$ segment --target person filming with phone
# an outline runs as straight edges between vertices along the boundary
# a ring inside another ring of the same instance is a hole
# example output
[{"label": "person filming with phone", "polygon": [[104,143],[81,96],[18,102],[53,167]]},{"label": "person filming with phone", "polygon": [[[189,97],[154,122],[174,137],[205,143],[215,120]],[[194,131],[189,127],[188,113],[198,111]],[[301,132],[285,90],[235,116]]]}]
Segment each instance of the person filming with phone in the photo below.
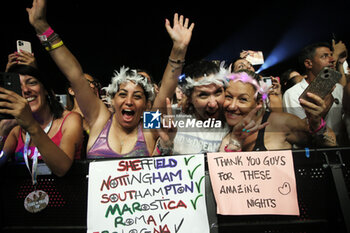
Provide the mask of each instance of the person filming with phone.
[{"label": "person filming with phone", "polygon": [[[304,91],[316,78],[325,67],[329,68],[331,74],[335,72],[335,59],[333,56],[332,47],[327,43],[320,42],[306,46],[301,52],[298,59],[301,67],[305,70],[306,78],[287,90],[286,91],[283,96],[283,103],[284,111],[295,115],[302,119],[306,119],[307,114],[305,112],[302,107],[306,100],[298,98]],[[343,145],[347,143],[347,140],[344,133],[344,124],[342,118],[342,112],[343,110],[341,101],[343,97],[343,86],[337,82],[334,87],[330,87],[329,94],[325,96],[324,101],[326,108],[320,115],[325,123],[333,130],[336,135],[338,144]],[[333,74],[329,77],[333,79]]]},{"label": "person filming with phone", "polygon": [[[0,114],[6,114],[15,119],[17,124],[7,135],[7,131],[1,130],[4,135],[0,135],[0,166],[4,164],[10,157],[14,161],[21,163],[25,162],[29,168],[29,164],[33,164],[33,169],[40,165],[45,165],[49,168],[51,172],[60,177],[65,175],[70,168],[74,159],[80,158],[81,147],[83,138],[82,119],[79,114],[65,110],[56,98],[47,80],[38,69],[30,65],[13,62],[15,59],[10,54],[8,62],[7,71],[13,74],[17,74],[20,89],[19,93],[0,87]],[[37,173],[32,169],[32,174]],[[6,125],[1,124],[0,126],[7,127]],[[2,122],[7,121],[7,119],[3,119]]]}]

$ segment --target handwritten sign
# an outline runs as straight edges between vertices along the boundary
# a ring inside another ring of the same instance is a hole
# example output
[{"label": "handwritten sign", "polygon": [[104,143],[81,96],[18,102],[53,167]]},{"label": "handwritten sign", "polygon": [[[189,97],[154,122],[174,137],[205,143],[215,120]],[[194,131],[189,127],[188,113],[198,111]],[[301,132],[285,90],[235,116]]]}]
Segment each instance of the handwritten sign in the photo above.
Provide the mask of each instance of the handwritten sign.
[{"label": "handwritten sign", "polygon": [[266,214],[289,215],[299,215],[299,211],[292,153],[291,151],[266,151],[262,152],[245,152],[223,153],[212,153],[208,154],[208,160],[209,172],[214,194],[217,204],[217,213],[224,215],[255,215]]},{"label": "handwritten sign", "polygon": [[90,162],[89,173],[88,200],[88,233],[182,233],[209,232],[209,227],[205,199],[205,191],[204,154],[199,155],[129,159],[95,162]]}]

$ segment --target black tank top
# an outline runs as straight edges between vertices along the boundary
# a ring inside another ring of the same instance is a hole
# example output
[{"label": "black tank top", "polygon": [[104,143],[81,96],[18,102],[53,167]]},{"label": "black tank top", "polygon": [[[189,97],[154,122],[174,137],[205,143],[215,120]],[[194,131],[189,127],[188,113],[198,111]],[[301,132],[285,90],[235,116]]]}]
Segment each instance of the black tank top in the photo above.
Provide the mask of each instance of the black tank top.
[{"label": "black tank top", "polygon": [[[259,130],[255,145],[253,149],[253,151],[267,151],[267,149],[264,144],[264,138],[265,128],[267,127],[265,127]],[[261,124],[265,123],[268,119],[271,112],[267,111],[265,111],[265,112],[262,119]]]}]

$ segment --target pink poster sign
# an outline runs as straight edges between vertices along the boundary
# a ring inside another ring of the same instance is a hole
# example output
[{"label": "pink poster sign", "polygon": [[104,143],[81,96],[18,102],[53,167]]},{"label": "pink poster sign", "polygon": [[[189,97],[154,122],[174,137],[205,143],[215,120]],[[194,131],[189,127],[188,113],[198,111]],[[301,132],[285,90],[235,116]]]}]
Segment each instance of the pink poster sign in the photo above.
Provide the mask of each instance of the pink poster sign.
[{"label": "pink poster sign", "polygon": [[208,162],[210,178],[217,205],[217,214],[226,215],[299,215],[299,210],[292,153],[289,149],[285,151],[242,152],[224,153],[208,153]]}]

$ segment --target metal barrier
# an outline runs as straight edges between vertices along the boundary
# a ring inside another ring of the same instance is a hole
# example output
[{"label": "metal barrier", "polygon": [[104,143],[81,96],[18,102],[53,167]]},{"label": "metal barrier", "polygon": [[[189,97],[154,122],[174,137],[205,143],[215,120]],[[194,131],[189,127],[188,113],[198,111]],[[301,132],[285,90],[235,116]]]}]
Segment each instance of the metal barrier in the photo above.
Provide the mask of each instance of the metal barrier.
[{"label": "metal barrier", "polygon": [[[288,232],[292,233],[327,232],[338,233],[350,232],[350,148],[339,148],[310,150],[308,157],[305,150],[293,150],[293,155],[299,202],[300,216],[261,215],[239,216],[227,216],[217,215],[214,197],[210,185],[208,172],[206,172],[206,191],[208,216],[212,233],[241,232],[262,232],[271,233]],[[87,196],[88,181],[87,177],[89,161],[76,161],[65,177],[59,178],[53,175],[47,176],[40,176],[37,188],[43,190],[49,194],[50,200],[48,207],[41,212],[33,214],[26,211],[23,204],[25,196],[33,190],[30,177],[25,165],[8,164],[0,169],[0,201],[0,232],[33,232],[37,233],[44,232],[86,232]]]}]

